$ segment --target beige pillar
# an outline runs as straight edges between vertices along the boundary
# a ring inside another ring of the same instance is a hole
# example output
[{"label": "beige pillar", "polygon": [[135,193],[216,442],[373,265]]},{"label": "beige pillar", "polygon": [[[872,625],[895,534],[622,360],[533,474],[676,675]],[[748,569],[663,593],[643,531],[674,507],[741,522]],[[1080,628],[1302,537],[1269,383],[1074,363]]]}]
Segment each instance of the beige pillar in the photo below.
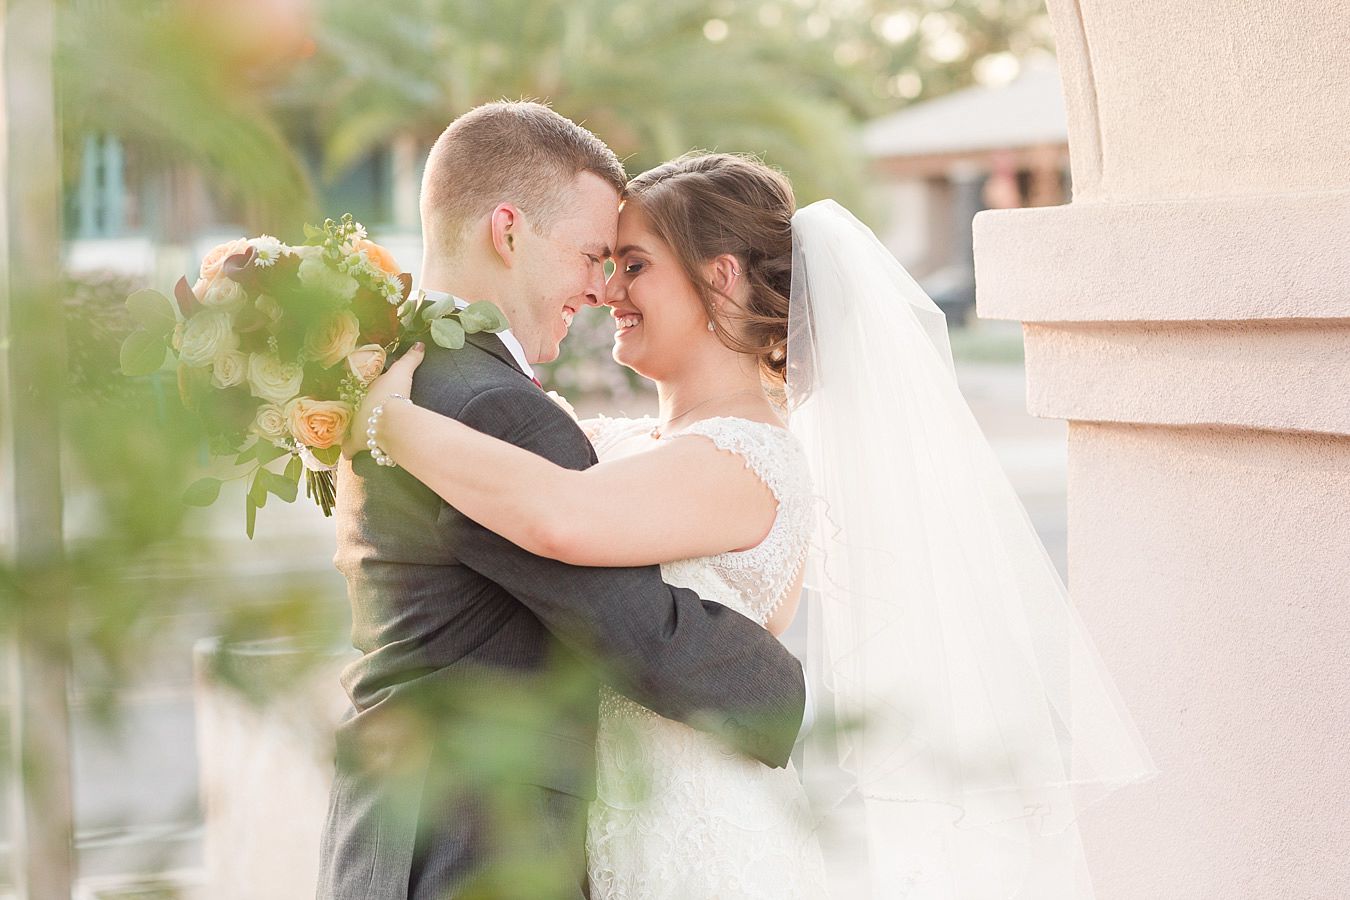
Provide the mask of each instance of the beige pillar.
[{"label": "beige pillar", "polygon": [[1350,19],[1341,0],[1298,3],[1179,4],[1166,0],[1050,0],[1066,93],[1075,197],[1069,206],[982,213],[975,225],[979,315],[1024,322],[1030,411],[1069,421],[1069,587],[1161,767],[1161,778],[1118,795],[1087,814],[1082,829],[1100,900],[1319,899],[1350,897],[1350,609],[1350,180]]}]

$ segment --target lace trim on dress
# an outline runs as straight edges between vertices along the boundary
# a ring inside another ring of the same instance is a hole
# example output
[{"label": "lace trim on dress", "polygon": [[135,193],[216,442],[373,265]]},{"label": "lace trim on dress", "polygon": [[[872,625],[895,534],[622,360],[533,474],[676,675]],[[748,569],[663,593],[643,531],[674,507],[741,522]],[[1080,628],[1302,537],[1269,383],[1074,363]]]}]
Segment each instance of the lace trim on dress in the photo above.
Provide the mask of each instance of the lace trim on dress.
[{"label": "lace trim on dress", "polygon": [[712,441],[717,448],[740,456],[747,467],[770,489],[778,503],[778,512],[768,535],[753,548],[719,554],[701,561],[724,576],[740,593],[760,624],[766,623],[782,604],[800,572],[806,558],[811,512],[811,482],[804,453],[798,441],[787,429],[767,423],[736,417],[711,417],[694,423],[684,430],[662,440],[672,440],[688,436],[700,436]]}]

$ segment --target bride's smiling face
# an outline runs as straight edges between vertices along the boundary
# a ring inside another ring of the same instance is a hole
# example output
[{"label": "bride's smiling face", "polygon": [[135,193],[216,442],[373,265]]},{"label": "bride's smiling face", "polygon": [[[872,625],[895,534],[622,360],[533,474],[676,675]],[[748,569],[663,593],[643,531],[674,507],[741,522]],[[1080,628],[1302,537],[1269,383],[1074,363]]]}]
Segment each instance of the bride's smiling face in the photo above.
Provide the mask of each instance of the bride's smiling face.
[{"label": "bride's smiling face", "polygon": [[614,271],[606,285],[605,303],[611,308],[616,327],[613,356],[616,361],[653,380],[659,380],[669,375],[699,342],[718,340],[707,328],[708,320],[698,293],[677,256],[651,229],[648,218],[637,203],[629,199],[620,213]]}]

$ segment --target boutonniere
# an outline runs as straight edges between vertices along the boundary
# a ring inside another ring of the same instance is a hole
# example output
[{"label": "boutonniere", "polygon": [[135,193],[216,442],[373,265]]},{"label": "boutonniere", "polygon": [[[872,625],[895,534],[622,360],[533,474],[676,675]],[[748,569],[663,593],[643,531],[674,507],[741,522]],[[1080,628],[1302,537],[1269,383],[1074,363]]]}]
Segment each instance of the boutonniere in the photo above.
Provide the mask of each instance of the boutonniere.
[{"label": "boutonniere", "polygon": [[451,296],[428,302],[424,291],[417,291],[398,307],[399,320],[402,326],[401,338],[405,346],[414,340],[428,338],[442,348],[457,350],[464,346],[466,334],[483,332],[498,333],[510,327],[506,317],[493,303],[486,301],[473,302],[462,308],[457,306],[456,298]]}]

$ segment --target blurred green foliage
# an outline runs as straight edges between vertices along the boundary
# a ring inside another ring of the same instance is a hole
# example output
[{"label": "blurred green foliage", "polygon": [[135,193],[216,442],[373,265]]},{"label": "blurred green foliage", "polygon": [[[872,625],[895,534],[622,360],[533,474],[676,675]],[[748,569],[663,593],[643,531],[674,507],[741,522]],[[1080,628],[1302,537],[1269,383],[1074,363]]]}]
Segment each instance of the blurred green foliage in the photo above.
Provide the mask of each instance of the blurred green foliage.
[{"label": "blurred green foliage", "polygon": [[[249,59],[202,2],[167,3],[159,0],[121,0],[115,3],[73,2],[59,8],[56,80],[68,184],[73,183],[84,133],[115,135],[134,148],[150,168],[164,170],[186,165],[200,172],[223,202],[238,205],[260,230],[297,230],[311,210],[313,200],[308,174],[277,123],[277,111],[272,98],[276,75]],[[184,238],[180,230],[203,224],[171,220],[159,223],[159,239]]]},{"label": "blurred green foliage", "polygon": [[1042,0],[759,0],[499,0],[488,5],[464,0],[397,0],[379,5],[353,0],[325,0],[317,34],[317,56],[297,72],[295,95],[315,103],[324,140],[324,177],[332,179],[397,132],[412,133],[426,146],[455,115],[479,103],[502,98],[544,99],[565,115],[587,125],[612,146],[633,174],[695,148],[754,153],[789,173],[803,203],[831,195],[853,206],[866,200],[856,130],[861,121],[971,82],[977,62],[1004,54],[1019,56],[1052,46]]},{"label": "blurred green foliage", "polygon": [[[541,98],[606,139],[634,173],[695,147],[755,153],[790,174],[802,203],[830,194],[853,206],[867,201],[856,128],[866,119],[968,83],[979,65],[1051,46],[1041,0],[759,0],[420,0],[295,2],[183,0],[72,1],[61,5],[54,89],[59,101],[66,189],[77,184],[83,135],[117,135],[154,172],[200,172],[211,195],[246,230],[295,237],[304,221],[322,216],[318,197],[349,169],[402,133],[425,147],[448,122],[477,103],[503,98]],[[347,624],[330,579],[318,585],[304,575],[222,579],[210,530],[180,500],[204,460],[204,435],[163,373],[127,380],[117,373],[117,348],[132,326],[121,303],[133,285],[115,277],[66,282],[59,297],[11,297],[13,303],[61,303],[65,333],[34,337],[69,346],[68,377],[61,412],[67,544],[64,559],[0,567],[0,627],[9,628],[17,608],[40,609],[53,594],[71,597],[69,625],[41,634],[57,659],[74,658],[79,691],[103,722],[118,723],[118,693],[154,660],[178,610],[210,609],[212,629],[230,643],[299,635],[300,659],[321,662]],[[207,223],[174,214],[171,201],[149,232],[160,243],[188,243]],[[606,370],[576,376],[591,389],[614,389]],[[302,136],[316,135],[321,150],[315,179]],[[595,327],[597,346],[609,340],[607,323]],[[487,762],[511,759],[507,747]]]},{"label": "blurred green foliage", "polygon": [[[756,153],[790,173],[803,203],[825,194],[865,201],[856,127],[868,118],[967,83],[984,60],[1048,48],[1051,39],[1040,0],[760,0],[501,0],[490,4],[467,0],[322,0],[312,3],[121,0],[62,5],[55,82],[62,119],[68,185],[73,184],[81,138],[91,131],[119,136],[151,166],[194,168],[248,228],[294,235],[315,209],[315,194],[296,135],[312,125],[322,143],[320,188],[400,133],[414,135],[425,147],[453,117],[478,103],[503,97],[542,98],[607,139],[634,173],[696,146]],[[72,538],[66,576],[86,603],[75,610],[84,669],[106,674],[84,687],[112,698],[118,683],[158,637],[144,615],[150,604],[179,602],[193,590],[162,576],[206,566],[210,543],[185,539],[181,493],[201,460],[202,437],[162,374],[129,381],[117,374],[116,347],[130,327],[120,303],[131,285],[117,279],[65,287],[71,383],[65,414],[67,488]],[[562,361],[559,376],[585,390],[621,392],[631,384],[605,358],[609,323],[592,314],[586,351],[598,364]],[[259,617],[257,595],[220,628],[243,639],[307,628],[309,617],[334,625],[289,589],[285,615]],[[47,573],[0,571],[0,595],[11,602],[38,595]],[[180,241],[207,222],[161,221],[159,239]]]}]

